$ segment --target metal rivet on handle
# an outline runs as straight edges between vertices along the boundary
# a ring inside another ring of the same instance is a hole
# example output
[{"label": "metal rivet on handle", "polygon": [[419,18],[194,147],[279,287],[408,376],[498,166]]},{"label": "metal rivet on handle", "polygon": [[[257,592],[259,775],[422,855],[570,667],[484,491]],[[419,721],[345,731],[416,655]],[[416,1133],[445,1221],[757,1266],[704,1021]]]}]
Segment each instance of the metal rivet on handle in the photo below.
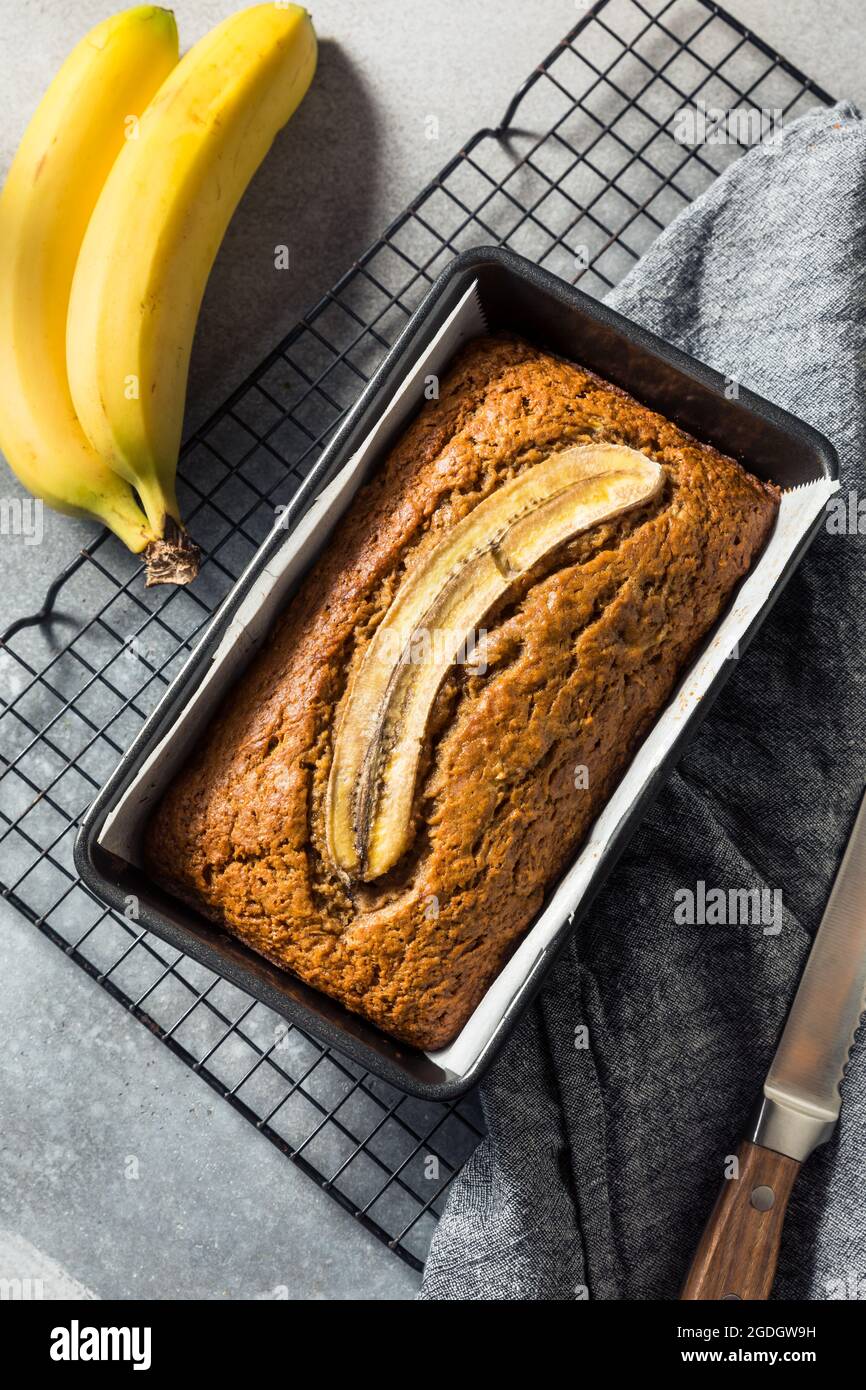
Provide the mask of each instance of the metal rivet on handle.
[{"label": "metal rivet on handle", "polygon": [[769,1186],[765,1185],[761,1185],[753,1188],[750,1198],[750,1203],[757,1211],[768,1211],[774,1206],[775,1196],[773,1189]]}]

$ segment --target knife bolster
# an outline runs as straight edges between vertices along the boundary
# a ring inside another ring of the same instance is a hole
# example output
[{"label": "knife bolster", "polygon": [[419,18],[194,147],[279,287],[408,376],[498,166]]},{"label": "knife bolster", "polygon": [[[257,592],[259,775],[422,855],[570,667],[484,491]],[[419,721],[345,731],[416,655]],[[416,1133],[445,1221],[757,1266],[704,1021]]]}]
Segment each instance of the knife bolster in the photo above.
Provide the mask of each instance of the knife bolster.
[{"label": "knife bolster", "polygon": [[810,1113],[765,1093],[755,1114],[748,1136],[752,1143],[790,1157],[800,1163],[804,1162],[816,1147],[831,1138],[838,1116],[829,1117],[826,1113]]}]

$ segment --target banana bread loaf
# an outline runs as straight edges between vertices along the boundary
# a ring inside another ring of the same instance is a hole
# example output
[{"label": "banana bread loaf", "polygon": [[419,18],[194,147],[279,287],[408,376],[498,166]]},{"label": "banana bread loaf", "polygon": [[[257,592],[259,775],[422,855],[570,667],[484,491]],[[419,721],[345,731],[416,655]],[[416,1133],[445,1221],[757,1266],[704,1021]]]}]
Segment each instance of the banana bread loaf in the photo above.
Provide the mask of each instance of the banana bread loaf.
[{"label": "banana bread loaf", "polygon": [[[482,338],[466,346],[441,385],[351,508],[259,654],[160,803],[146,831],[146,856],[152,872],[165,886],[262,954],[403,1041],[431,1050],[453,1039],[537,913],[546,894],[573,857],[639,743],[668,699],[678,676],[764,544],[778,508],[778,491],[588,371],[512,338]],[[486,633],[481,658],[447,662],[419,735],[408,823],[397,861],[371,877],[336,863],[326,824],[333,748],[367,649],[399,590],[472,511],[556,451],[596,444],[627,446],[661,465],[661,487],[647,500],[576,534],[512,576],[492,607],[477,616]]]}]

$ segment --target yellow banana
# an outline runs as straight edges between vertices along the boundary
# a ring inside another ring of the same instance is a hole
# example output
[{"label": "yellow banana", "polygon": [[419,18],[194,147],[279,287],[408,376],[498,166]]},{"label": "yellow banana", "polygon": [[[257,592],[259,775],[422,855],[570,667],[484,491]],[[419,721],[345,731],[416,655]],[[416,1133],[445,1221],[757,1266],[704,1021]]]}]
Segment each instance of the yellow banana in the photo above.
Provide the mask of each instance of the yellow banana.
[{"label": "yellow banana", "polygon": [[310,18],[302,6],[260,3],[227,19],[191,49],[163,85],[142,118],[138,141],[128,143],[115,163],[96,206],[81,249],[70,300],[67,333],[67,366],[75,408],[92,445],[136,488],[153,528],[160,531],[166,514],[180,522],[174,489],[191,345],[207,278],[229,221],[251,177],[306,92],[316,67],[316,38]]},{"label": "yellow banana", "polygon": [[124,12],[96,26],[73,50],[42,100],[22,140],[0,198],[0,447],[17,476],[31,492],[58,510],[97,515],[136,553],[155,538],[130,488],[93,449],[75,417],[66,371],[66,315],[76,258],[93,208],[111,167],[143,111],[178,59],[177,31],[171,11],[143,5]]}]

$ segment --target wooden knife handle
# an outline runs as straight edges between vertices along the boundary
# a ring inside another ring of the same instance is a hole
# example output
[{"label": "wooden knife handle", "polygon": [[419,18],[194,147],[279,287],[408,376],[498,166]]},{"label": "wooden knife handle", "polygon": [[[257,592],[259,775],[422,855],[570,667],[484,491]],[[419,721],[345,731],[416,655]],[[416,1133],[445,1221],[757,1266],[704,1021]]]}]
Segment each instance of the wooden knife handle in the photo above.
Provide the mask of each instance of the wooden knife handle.
[{"label": "wooden knife handle", "polygon": [[681,1293],[681,1300],[702,1300],[723,1299],[760,1300],[768,1298],[776,1271],[782,1227],[789,1197],[801,1165],[799,1161],[744,1140],[737,1152],[739,1175],[725,1180],[700,1241]]}]

